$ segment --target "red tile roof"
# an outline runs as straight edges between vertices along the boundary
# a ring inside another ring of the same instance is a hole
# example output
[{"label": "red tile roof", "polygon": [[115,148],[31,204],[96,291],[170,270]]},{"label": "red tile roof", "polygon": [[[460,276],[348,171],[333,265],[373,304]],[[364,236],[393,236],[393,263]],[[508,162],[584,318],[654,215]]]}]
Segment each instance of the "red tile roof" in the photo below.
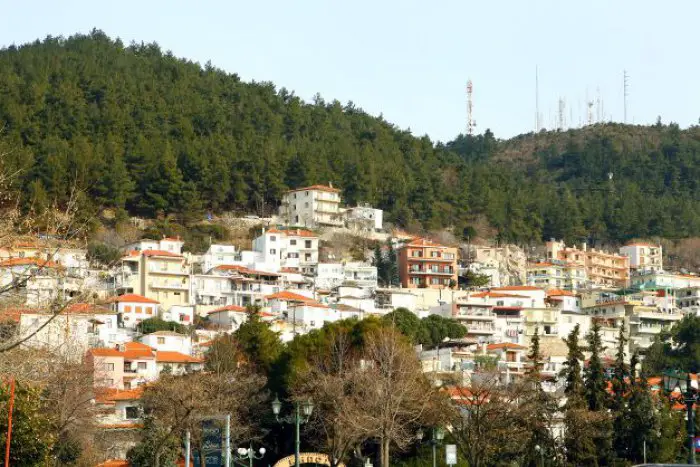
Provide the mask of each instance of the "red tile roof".
[{"label": "red tile roof", "polygon": [[152,348],[145,344],[138,342],[128,342],[124,344],[125,351],[123,353],[125,359],[147,359],[154,358],[154,356]]},{"label": "red tile roof", "polygon": [[487,350],[499,350],[503,349],[508,350],[523,350],[527,349],[527,347],[513,343],[507,342],[503,342],[505,343],[501,343],[489,344],[487,346]]},{"label": "red tile roof", "polygon": [[52,261],[43,260],[38,258],[10,258],[0,262],[0,267],[30,266],[34,266],[46,268],[56,268],[60,267],[60,265]]},{"label": "red tile roof", "polygon": [[124,294],[113,298],[109,300],[109,302],[126,303],[147,303],[158,304],[161,302],[136,294]]},{"label": "red tile roof", "polygon": [[577,295],[572,292],[567,290],[557,289],[552,289],[546,292],[548,297],[563,296],[575,296]]},{"label": "red tile roof", "polygon": [[288,190],[288,193],[300,191],[307,191],[311,190],[329,192],[334,193],[338,193],[342,190],[328,186],[322,185],[313,185],[311,186],[305,187]]},{"label": "red tile roof", "polygon": [[156,351],[156,361],[166,363],[201,363],[203,359],[196,358],[179,352],[171,351]]},{"label": "red tile roof", "polygon": [[165,237],[161,240],[169,241],[173,241],[180,242],[182,241],[179,236],[177,237]]},{"label": "red tile roof", "polygon": [[287,291],[282,291],[266,296],[265,299],[270,300],[290,301],[303,302],[313,302],[314,300],[308,297],[291,292]]},{"label": "red tile roof", "polygon": [[233,305],[228,305],[223,307],[222,307],[212,310],[207,313],[208,315],[221,312],[226,312],[230,311],[237,312],[246,312],[246,308],[244,307]]},{"label": "red tile roof", "polygon": [[123,459],[112,459],[103,462],[97,465],[96,467],[129,467],[129,463],[127,460]]},{"label": "red tile roof", "polygon": [[485,297],[492,298],[530,298],[530,297],[522,295],[510,294],[498,293],[488,292],[483,292],[477,293],[470,295],[470,298],[487,298]]},{"label": "red tile roof", "polygon": [[143,255],[148,257],[155,256],[169,257],[178,258],[182,258],[182,255],[167,251],[163,250],[146,250],[142,251]]},{"label": "red tile roof", "polygon": [[445,246],[424,238],[413,238],[411,241],[403,245],[402,248],[407,247],[423,247],[444,248],[449,248]]},{"label": "red tile roof", "polygon": [[95,402],[101,403],[119,401],[123,401],[136,400],[140,399],[143,393],[143,387],[139,387],[129,390],[122,390],[111,388],[97,388],[95,391]]}]

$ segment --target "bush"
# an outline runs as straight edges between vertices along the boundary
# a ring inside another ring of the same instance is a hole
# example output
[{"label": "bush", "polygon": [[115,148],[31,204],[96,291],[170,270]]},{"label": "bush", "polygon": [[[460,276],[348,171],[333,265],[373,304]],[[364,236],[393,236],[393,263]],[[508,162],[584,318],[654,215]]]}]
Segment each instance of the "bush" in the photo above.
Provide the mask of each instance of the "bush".
[{"label": "bush", "polygon": [[91,242],[88,244],[87,255],[88,260],[97,262],[104,265],[109,265],[113,264],[120,259],[122,255],[119,249],[116,248],[101,242]]}]

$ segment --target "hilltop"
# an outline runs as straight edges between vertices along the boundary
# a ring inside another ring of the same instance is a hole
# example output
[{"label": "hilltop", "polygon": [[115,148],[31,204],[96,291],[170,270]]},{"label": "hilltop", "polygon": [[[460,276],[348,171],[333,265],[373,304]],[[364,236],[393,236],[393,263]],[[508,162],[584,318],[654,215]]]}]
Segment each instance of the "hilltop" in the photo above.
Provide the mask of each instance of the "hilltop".
[{"label": "hilltop", "polygon": [[80,200],[84,209],[111,208],[119,213],[150,217],[173,215],[184,225],[202,219],[205,212],[240,211],[266,215],[275,210],[285,189],[320,183],[338,185],[347,204],[368,202],[385,210],[387,220],[412,230],[449,228],[458,236],[497,235],[500,240],[527,243],[550,237],[615,243],[638,237],[680,238],[700,235],[700,128],[680,129],[675,125],[638,126],[607,124],[560,132],[542,132],[499,141],[491,132],[472,137],[461,135],[447,144],[436,144],[427,137],[418,137],[354,106],[317,97],[309,104],[287,90],[266,82],[246,82],[207,63],[203,66],[162,51],[156,44],[124,44],[96,30],[89,34],[45,40],[0,50],[0,152],[6,152],[3,162],[7,170],[22,170],[18,184],[27,204],[65,203],[74,185],[87,194]]}]

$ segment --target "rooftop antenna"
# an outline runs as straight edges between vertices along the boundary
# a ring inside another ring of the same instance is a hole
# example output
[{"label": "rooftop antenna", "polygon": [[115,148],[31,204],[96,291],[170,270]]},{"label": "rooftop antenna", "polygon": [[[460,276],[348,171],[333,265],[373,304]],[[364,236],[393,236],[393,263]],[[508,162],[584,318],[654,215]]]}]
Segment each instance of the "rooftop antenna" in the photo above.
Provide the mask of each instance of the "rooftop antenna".
[{"label": "rooftop antenna", "polygon": [[628,87],[628,75],[626,71],[627,70],[623,70],[623,95],[624,117],[624,123],[627,123],[627,107]]},{"label": "rooftop antenna", "polygon": [[539,95],[538,72],[538,66],[536,65],[535,88],[536,111],[535,116],[535,132],[539,132],[540,128],[540,124],[539,101]]},{"label": "rooftop antenna", "polygon": [[473,134],[476,124],[473,119],[473,99],[472,101],[473,93],[473,87],[471,79],[468,80],[466,89],[467,91],[467,134],[471,136]]},{"label": "rooftop antenna", "polygon": [[563,98],[559,98],[558,105],[558,129],[562,131],[565,129],[565,102]]}]

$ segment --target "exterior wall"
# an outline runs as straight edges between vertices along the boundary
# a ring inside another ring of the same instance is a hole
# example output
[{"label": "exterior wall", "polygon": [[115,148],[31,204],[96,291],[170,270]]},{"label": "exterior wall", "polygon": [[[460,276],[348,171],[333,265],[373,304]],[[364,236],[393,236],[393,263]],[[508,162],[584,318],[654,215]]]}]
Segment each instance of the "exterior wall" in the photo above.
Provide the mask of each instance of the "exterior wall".
[{"label": "exterior wall", "polygon": [[290,191],[283,195],[282,202],[280,209],[280,215],[291,225],[310,227],[321,225],[330,226],[343,226],[343,221],[340,210],[340,197],[339,190],[329,187],[314,186]]},{"label": "exterior wall", "polygon": [[316,288],[324,290],[329,290],[342,284],[344,280],[344,266],[340,263],[319,263],[316,270],[315,282]]},{"label": "exterior wall", "polygon": [[124,359],[124,388],[129,389],[127,388],[133,389],[140,386],[157,379],[158,373],[155,357],[145,358]]},{"label": "exterior wall", "polygon": [[594,249],[588,249],[586,243],[582,244],[581,248],[572,247],[568,247],[562,242],[552,240],[545,244],[548,260],[558,260],[581,266],[585,266],[586,276],[589,281],[596,285],[614,287],[628,287],[630,277],[629,270],[629,259],[628,257]]},{"label": "exterior wall", "polygon": [[527,275],[528,285],[540,287],[547,289],[557,288],[561,289],[574,290],[585,287],[587,279],[584,266],[548,263],[537,263],[528,265]]},{"label": "exterior wall", "polygon": [[185,325],[193,325],[194,321],[194,306],[187,306],[173,305],[166,311],[161,312],[161,317],[166,321],[173,321]]},{"label": "exterior wall", "polygon": [[92,364],[94,373],[94,386],[99,387],[112,388],[122,390],[124,389],[124,361],[122,356],[94,356],[88,352],[87,357],[88,362]]},{"label": "exterior wall", "polygon": [[525,335],[528,339],[534,335],[535,328],[538,328],[539,335],[544,337],[551,336],[558,336],[559,334],[558,328],[559,320],[559,310],[555,308],[527,308],[523,310],[525,330]]},{"label": "exterior wall", "polygon": [[357,227],[362,229],[360,230],[365,230],[377,232],[383,229],[383,210],[373,208],[369,206],[356,206],[348,209],[346,213],[348,224],[351,227]]},{"label": "exterior wall", "polygon": [[634,243],[620,248],[620,254],[628,257],[630,261],[630,267],[642,271],[663,271],[663,251],[661,245],[655,245],[648,243]]},{"label": "exterior wall", "polygon": [[180,335],[172,335],[174,334],[169,332],[163,333],[158,332],[145,335],[141,338],[141,342],[158,351],[172,351],[182,353],[190,356],[192,352],[192,342],[190,336]]},{"label": "exterior wall", "polygon": [[117,311],[121,314],[124,327],[131,329],[135,329],[140,322],[146,319],[159,317],[158,304],[135,302],[119,302],[117,305]]},{"label": "exterior wall", "polygon": [[192,285],[195,304],[200,305],[206,305],[223,306],[233,304],[233,298],[230,278],[225,276],[215,275],[194,275],[192,278]]},{"label": "exterior wall", "polygon": [[452,305],[453,313],[451,317],[457,320],[467,328],[467,333],[466,337],[476,341],[489,342],[493,342],[493,337],[496,333],[496,329],[495,324],[496,316],[493,312],[491,305],[466,301],[460,301]]},{"label": "exterior wall", "polygon": [[158,301],[165,308],[174,305],[190,305],[190,270],[184,257],[149,256],[141,255],[141,290],[139,294]]},{"label": "exterior wall", "polygon": [[405,288],[416,288],[420,287],[431,288],[449,288],[451,283],[457,284],[457,248],[450,248],[426,242],[414,242],[400,248],[398,252],[399,274],[401,285]]},{"label": "exterior wall", "polygon": [[567,337],[573,330],[578,323],[580,336],[584,336],[589,332],[591,323],[591,317],[583,312],[579,312],[561,311],[559,314],[559,321],[557,326],[558,330],[558,336],[563,339]]},{"label": "exterior wall", "polygon": [[225,327],[229,327],[230,330],[233,331],[237,330],[240,326],[242,324],[247,321],[247,315],[245,312],[229,311],[224,311],[220,312],[211,313],[208,315],[211,322],[218,324]]},{"label": "exterior wall", "polygon": [[673,288],[675,289],[693,287],[700,287],[700,276],[696,276],[680,274],[673,274],[657,272],[647,272],[638,274],[632,276],[631,280],[631,284],[633,287],[656,288]]},{"label": "exterior wall", "polygon": [[224,264],[236,264],[236,260],[240,259],[240,255],[236,252],[236,247],[232,245],[212,244],[204,255],[202,255],[202,271],[205,273],[217,266]]}]

